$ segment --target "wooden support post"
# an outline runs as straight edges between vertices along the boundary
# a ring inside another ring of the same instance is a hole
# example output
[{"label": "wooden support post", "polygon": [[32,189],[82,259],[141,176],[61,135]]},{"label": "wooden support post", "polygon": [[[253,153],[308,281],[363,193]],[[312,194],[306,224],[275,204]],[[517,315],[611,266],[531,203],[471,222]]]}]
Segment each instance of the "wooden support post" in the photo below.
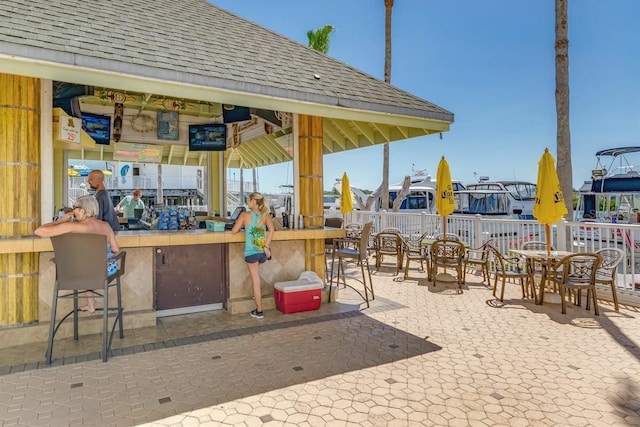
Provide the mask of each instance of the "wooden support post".
[{"label": "wooden support post", "polygon": [[[0,182],[2,186],[3,201],[0,205],[0,237],[18,237],[32,234],[40,224],[40,162],[40,79],[4,74],[0,74]],[[30,323],[38,320],[38,254],[34,253],[0,254],[0,325],[17,325]]]},{"label": "wooden support post", "polygon": [[[324,226],[323,193],[323,118],[314,116],[299,115],[299,154],[300,212],[303,217],[305,228],[320,229]],[[305,269],[316,272],[320,278],[325,276],[324,239],[319,240],[308,240],[305,244]]]}]

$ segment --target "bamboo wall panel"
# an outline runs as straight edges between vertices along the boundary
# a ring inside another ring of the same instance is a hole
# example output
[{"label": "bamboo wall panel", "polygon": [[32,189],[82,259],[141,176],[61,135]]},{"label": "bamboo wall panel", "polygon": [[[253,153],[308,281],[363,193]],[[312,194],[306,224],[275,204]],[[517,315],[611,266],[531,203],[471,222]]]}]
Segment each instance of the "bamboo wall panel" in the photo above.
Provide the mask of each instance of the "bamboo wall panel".
[{"label": "bamboo wall panel", "polygon": [[[4,196],[4,201],[0,205],[0,238],[31,235],[40,222],[40,84],[38,79],[4,74],[0,74],[0,191]],[[26,254],[9,254],[0,256],[0,325],[28,323],[37,320],[38,298],[38,254],[28,253]]]},{"label": "bamboo wall panel", "polygon": [[301,115],[299,117],[299,155],[300,193],[300,209],[304,219],[304,224],[306,228],[320,228],[324,226],[323,195],[323,119],[320,117]]}]

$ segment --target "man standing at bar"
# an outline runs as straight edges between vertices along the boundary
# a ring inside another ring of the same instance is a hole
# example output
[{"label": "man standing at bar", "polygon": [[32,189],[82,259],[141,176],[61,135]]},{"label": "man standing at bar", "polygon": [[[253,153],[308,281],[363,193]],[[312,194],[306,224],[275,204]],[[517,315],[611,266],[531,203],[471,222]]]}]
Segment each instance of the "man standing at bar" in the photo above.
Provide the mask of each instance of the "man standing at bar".
[{"label": "man standing at bar", "polygon": [[98,202],[99,208],[97,219],[107,222],[115,232],[120,230],[120,225],[113,205],[110,197],[104,185],[104,173],[100,170],[92,170],[88,176],[88,183],[92,189],[96,190],[95,196]]},{"label": "man standing at bar", "polygon": [[141,199],[142,193],[140,189],[135,189],[132,194],[122,198],[115,208],[116,212],[123,212],[125,218],[135,218],[135,210],[139,209],[143,210],[145,208],[145,204]]}]

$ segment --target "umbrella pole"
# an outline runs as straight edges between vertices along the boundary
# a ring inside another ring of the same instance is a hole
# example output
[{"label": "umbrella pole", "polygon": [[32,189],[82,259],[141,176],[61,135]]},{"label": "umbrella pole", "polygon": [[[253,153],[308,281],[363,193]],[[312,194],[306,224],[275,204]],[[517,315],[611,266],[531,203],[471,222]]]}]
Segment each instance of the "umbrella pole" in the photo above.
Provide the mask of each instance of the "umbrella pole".
[{"label": "umbrella pole", "polygon": [[545,238],[547,253],[546,266],[546,270],[544,271],[543,284],[542,288],[540,291],[539,304],[542,304],[544,300],[544,293],[545,289],[549,283],[548,281],[548,277],[550,273],[551,267],[551,260],[550,256],[551,250],[551,233],[549,224],[545,224]]},{"label": "umbrella pole", "polygon": [[545,224],[545,239],[546,243],[547,255],[550,256],[551,248],[551,235],[550,226],[549,224]]},{"label": "umbrella pole", "polygon": [[[446,217],[444,216],[442,217],[443,223],[443,227],[444,239],[446,245],[447,234],[446,233]],[[444,268],[444,274],[448,273],[447,272],[446,265]]]}]

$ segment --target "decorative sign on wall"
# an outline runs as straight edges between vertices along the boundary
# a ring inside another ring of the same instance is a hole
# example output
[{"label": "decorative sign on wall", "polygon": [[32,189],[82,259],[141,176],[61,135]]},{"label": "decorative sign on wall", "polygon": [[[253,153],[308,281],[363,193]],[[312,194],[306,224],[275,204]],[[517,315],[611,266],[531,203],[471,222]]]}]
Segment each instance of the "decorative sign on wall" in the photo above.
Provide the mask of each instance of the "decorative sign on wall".
[{"label": "decorative sign on wall", "polygon": [[179,137],[178,121],[179,113],[176,111],[157,111],[157,133],[158,139],[164,140],[168,140],[177,141]]},{"label": "decorative sign on wall", "polygon": [[59,140],[66,142],[80,144],[81,140],[82,119],[81,119],[64,115],[60,116],[59,136]]},{"label": "decorative sign on wall", "polygon": [[158,145],[146,144],[122,143],[116,143],[113,155],[113,160],[117,161],[134,162],[161,163],[163,151],[163,146]]}]

